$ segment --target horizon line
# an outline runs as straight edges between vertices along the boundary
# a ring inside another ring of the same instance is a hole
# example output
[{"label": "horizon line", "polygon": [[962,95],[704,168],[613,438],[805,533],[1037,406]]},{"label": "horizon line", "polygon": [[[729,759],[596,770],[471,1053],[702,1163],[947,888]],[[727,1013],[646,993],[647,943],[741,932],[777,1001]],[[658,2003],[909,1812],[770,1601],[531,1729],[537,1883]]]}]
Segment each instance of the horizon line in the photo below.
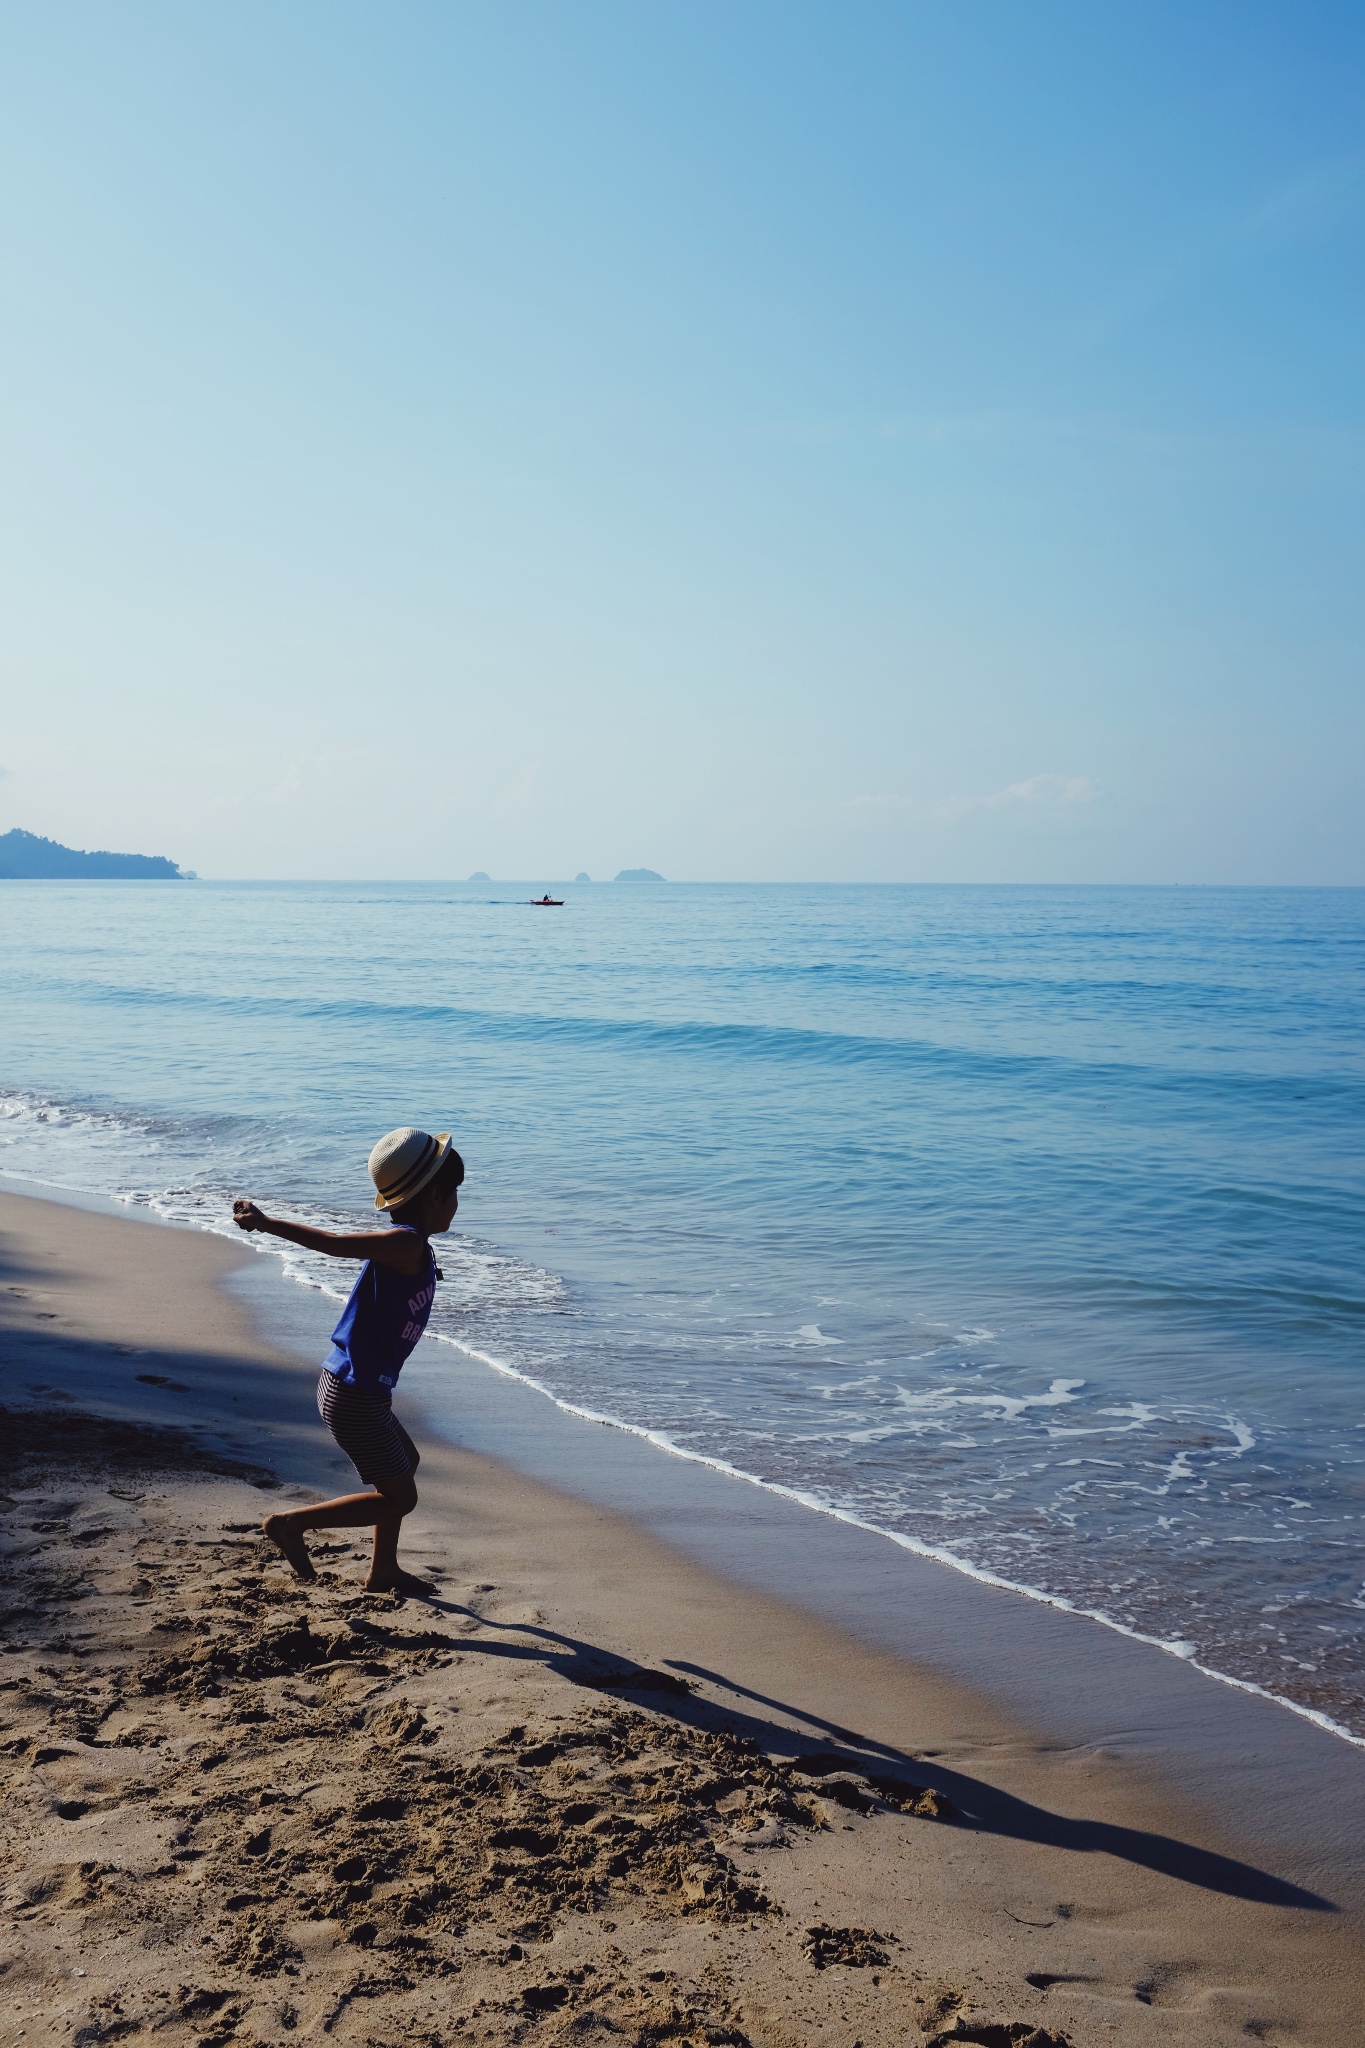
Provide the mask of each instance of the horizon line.
[{"label": "horizon line", "polygon": [[864,888],[1100,890],[1363,890],[1365,881],[1216,880],[1212,881],[1125,880],[974,880],[858,878],[678,878],[647,882],[619,883],[614,876],[585,881],[548,875],[473,878],[432,875],[263,875],[259,876],[209,875],[197,870],[174,877],[34,876],[0,876],[0,883],[44,886],[93,883],[141,887],[176,879],[212,884],[248,886],[312,886],[535,887],[652,890],[676,888]]}]

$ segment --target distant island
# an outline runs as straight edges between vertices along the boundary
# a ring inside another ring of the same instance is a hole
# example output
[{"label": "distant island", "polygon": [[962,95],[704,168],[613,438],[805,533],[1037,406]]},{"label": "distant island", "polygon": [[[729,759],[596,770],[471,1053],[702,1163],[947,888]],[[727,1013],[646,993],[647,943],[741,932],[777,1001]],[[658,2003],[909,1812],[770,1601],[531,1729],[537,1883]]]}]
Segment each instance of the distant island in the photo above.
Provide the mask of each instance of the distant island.
[{"label": "distant island", "polygon": [[620,871],[614,879],[618,882],[662,882],[666,879],[657,872],[648,868],[632,868]]},{"label": "distant island", "polygon": [[580,871],[574,878],[576,883],[587,883],[591,881],[590,875],[584,871]]},{"label": "distant island", "polygon": [[77,850],[40,836],[16,828],[0,835],[0,879],[128,879],[165,880],[196,879],[166,857],[100,851],[90,852]]},{"label": "distant island", "polygon": [[483,871],[476,871],[468,877],[469,882],[474,883],[486,883],[490,881],[489,875]]}]

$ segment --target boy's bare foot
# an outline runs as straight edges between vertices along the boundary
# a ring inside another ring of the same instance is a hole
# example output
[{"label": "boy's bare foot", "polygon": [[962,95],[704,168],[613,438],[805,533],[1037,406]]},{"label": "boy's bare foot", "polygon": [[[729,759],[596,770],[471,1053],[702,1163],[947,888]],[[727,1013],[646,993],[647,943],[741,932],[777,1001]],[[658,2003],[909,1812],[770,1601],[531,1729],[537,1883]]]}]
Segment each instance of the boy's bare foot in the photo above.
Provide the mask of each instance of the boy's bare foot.
[{"label": "boy's bare foot", "polygon": [[396,1567],[390,1571],[379,1575],[372,1573],[366,1582],[366,1590],[374,1592],[390,1592],[415,1597],[430,1597],[436,1588],[430,1583]]},{"label": "boy's bare foot", "polygon": [[301,1530],[292,1526],[287,1516],[277,1514],[268,1517],[262,1525],[265,1536],[275,1544],[300,1579],[313,1580],[317,1575],[308,1553]]}]

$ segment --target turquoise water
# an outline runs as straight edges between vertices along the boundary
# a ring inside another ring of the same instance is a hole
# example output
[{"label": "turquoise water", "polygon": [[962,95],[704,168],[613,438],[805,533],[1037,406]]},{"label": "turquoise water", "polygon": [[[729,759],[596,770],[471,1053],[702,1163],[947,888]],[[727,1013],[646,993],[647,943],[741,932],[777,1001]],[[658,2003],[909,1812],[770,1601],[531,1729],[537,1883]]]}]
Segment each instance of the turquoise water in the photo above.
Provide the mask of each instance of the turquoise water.
[{"label": "turquoise water", "polygon": [[[0,1169],[224,1229],[235,1192],[311,1219],[352,1219],[367,1208],[364,1160],[377,1133],[407,1120],[456,1132],[470,1175],[433,1328],[552,1395],[1022,1586],[1084,1607],[1365,1735],[1365,1423],[1363,1363],[1365,891],[567,886],[563,910],[531,909],[532,885],[3,884],[4,1001],[0,1022]],[[345,1270],[290,1254],[296,1277],[345,1293]]]}]

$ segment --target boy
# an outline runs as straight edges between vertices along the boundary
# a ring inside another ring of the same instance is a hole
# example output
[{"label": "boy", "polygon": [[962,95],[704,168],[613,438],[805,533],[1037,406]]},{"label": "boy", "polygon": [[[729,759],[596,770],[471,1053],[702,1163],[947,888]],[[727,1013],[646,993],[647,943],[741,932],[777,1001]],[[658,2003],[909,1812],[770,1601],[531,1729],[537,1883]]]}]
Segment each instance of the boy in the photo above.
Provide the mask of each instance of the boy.
[{"label": "boy", "polygon": [[369,1158],[369,1173],[376,1187],[375,1206],[389,1215],[390,1230],[347,1234],[322,1231],[267,1216],[250,1200],[236,1199],[232,1213],[239,1229],[264,1232],[331,1256],[366,1261],[332,1336],[332,1350],[323,1366],[317,1390],[318,1407],[335,1440],[370,1490],[266,1518],[264,1532],[303,1580],[316,1577],[303,1536],[306,1529],[374,1526],[373,1559],[366,1585],[369,1590],[420,1593],[431,1589],[399,1568],[396,1555],[401,1522],[418,1502],[414,1478],[420,1455],[392,1411],[391,1399],[401,1368],[426,1328],[439,1273],[428,1239],[448,1230],[457,1210],[465,1166],[448,1137],[403,1127],[378,1140]]}]

